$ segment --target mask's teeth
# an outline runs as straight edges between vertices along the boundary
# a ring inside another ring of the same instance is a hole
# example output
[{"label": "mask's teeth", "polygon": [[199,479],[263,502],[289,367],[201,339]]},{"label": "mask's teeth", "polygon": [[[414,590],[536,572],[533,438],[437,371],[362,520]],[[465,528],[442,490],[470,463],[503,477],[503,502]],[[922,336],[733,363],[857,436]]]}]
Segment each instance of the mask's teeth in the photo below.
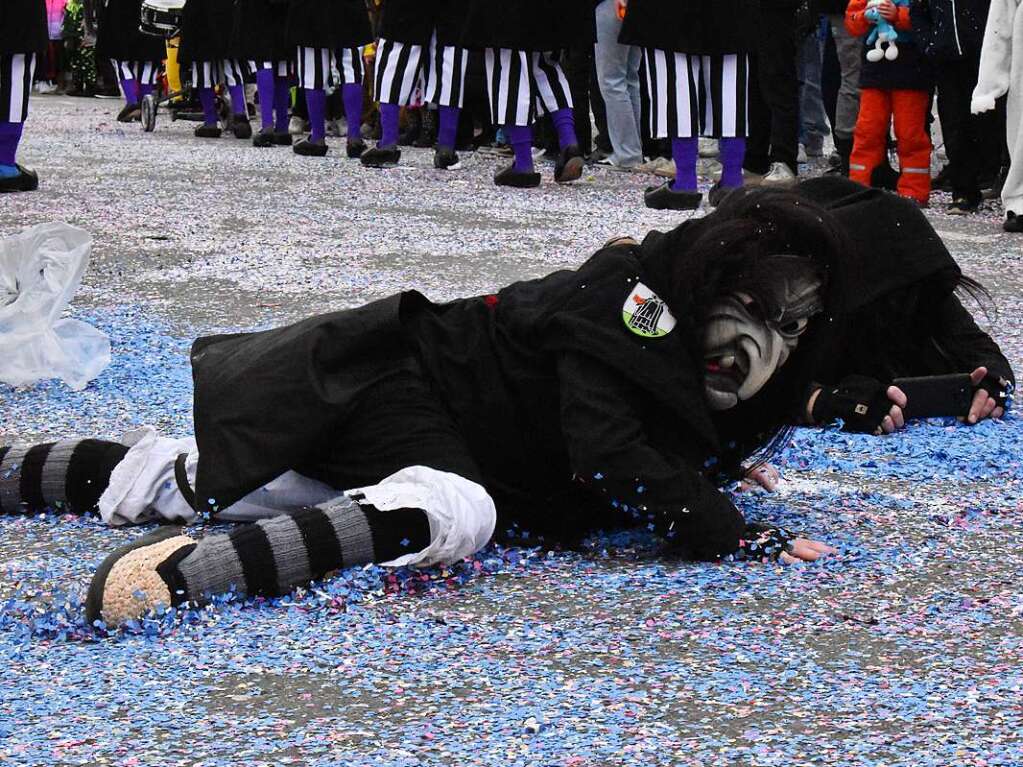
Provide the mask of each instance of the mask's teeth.
[{"label": "mask's teeth", "polygon": [[730,369],[734,366],[736,359],[734,354],[729,354],[721,357],[718,362],[720,368],[725,369]]}]

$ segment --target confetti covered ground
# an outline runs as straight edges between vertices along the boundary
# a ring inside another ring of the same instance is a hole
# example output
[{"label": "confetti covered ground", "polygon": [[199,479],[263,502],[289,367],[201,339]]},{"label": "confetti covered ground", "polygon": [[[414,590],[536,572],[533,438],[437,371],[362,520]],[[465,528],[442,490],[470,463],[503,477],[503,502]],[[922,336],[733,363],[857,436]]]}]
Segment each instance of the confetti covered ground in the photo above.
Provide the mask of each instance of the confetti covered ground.
[{"label": "confetti covered ground", "polygon": [[[689,564],[659,557],[652,540],[622,532],[594,538],[579,552],[492,548],[453,568],[422,571],[352,570],[299,594],[269,603],[227,598],[209,608],[162,614],[109,637],[84,626],[82,600],[90,574],[105,554],[140,531],[107,529],[93,520],[45,516],[0,519],[0,765],[388,765],[392,766],[815,765],[1009,766],[1023,763],[1023,550],[1018,537],[1023,511],[1022,420],[1014,416],[974,428],[933,421],[884,439],[801,430],[779,463],[787,481],[779,493],[738,496],[749,518],[779,523],[839,547],[839,555],[813,565]],[[438,299],[479,292],[580,262],[610,236],[673,226],[682,218],[641,208],[643,177],[596,169],[579,184],[524,192],[497,189],[488,182],[499,159],[470,154],[457,174],[434,171],[428,151],[408,151],[400,170],[372,172],[344,159],[339,139],[327,160],[302,159],[285,150],[256,150],[234,139],[202,142],[163,115],[154,135],[115,123],[116,101],[35,99],[21,159],[42,175],[41,192],[0,198],[0,236],[43,221],[66,220],[95,235],[93,262],[71,312],[111,334],[113,365],[80,394],[54,383],[19,392],[0,385],[0,441],[81,435],[115,436],[144,423],[178,436],[190,432],[189,340],[200,333],[271,325],[414,287]],[[1019,370],[1023,239],[1000,233],[998,205],[958,221],[941,213],[948,196],[936,195],[930,217],[968,273],[990,286],[999,310],[985,321]]]}]

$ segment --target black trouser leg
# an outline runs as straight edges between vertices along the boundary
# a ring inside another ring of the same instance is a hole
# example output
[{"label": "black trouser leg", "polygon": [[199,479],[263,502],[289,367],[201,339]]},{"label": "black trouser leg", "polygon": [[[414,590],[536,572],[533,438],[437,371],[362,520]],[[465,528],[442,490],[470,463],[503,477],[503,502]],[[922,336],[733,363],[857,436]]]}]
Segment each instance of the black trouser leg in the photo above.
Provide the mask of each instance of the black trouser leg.
[{"label": "black trouser leg", "polygon": [[763,94],[760,75],[760,61],[758,55],[750,55],[750,85],[748,97],[749,132],[744,162],[744,168],[752,173],[765,174],[769,169],[771,161],[770,155],[771,135],[771,113]]},{"label": "black trouser leg", "polygon": [[795,37],[795,10],[764,8],[761,12],[761,28],[758,51],[759,63],[759,75],[758,80],[764,100],[770,112],[770,162],[783,162],[796,172],[797,164],[799,124],[799,93],[796,63],[797,47]]},{"label": "black trouser leg", "polygon": [[569,49],[563,60],[563,68],[568,80],[574,106],[574,118],[576,135],[579,142],[579,147],[583,154],[588,156],[592,151],[592,125],[590,117],[590,93],[591,71],[593,67],[593,46]]},{"label": "black trouser leg", "polygon": [[978,122],[970,111],[972,92],[978,78],[979,60],[967,60],[942,62],[941,66],[936,67],[938,90],[938,108],[946,152],[950,165],[949,171],[953,189],[953,197],[964,197],[974,202],[980,200],[980,191],[978,179],[980,152],[978,141]]}]

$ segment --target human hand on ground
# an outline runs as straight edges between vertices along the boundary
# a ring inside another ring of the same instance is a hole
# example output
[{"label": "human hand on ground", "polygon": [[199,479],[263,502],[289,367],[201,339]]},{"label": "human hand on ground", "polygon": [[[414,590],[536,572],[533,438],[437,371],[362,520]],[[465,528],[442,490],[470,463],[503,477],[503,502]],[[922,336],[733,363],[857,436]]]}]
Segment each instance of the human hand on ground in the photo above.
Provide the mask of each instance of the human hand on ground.
[{"label": "human hand on ground", "polygon": [[[984,388],[976,388],[968,415],[960,421],[973,425],[987,418],[1000,419],[1004,414],[1004,408],[999,404],[999,400]],[[974,387],[979,387],[988,374],[987,368],[980,367],[971,372],[971,382]]]},{"label": "human hand on ground", "polygon": [[772,464],[763,464],[758,466],[747,469],[744,473],[744,477],[739,487],[740,491],[745,492],[760,487],[769,492],[776,490],[781,478],[780,472]]},{"label": "human hand on ground", "polygon": [[781,554],[779,561],[788,564],[804,561],[815,561],[821,557],[827,555],[837,553],[837,550],[821,542],[802,538],[796,538],[789,545],[789,549]]}]

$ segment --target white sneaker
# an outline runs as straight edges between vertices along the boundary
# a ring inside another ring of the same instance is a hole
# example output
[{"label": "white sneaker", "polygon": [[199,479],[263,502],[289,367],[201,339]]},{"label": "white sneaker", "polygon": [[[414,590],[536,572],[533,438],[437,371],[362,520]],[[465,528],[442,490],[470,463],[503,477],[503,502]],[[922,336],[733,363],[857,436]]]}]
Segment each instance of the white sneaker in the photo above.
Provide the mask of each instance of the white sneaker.
[{"label": "white sneaker", "polygon": [[653,171],[656,176],[664,178],[673,179],[677,176],[677,170],[674,160],[670,160],[665,158],[660,158],[661,160],[657,168]]},{"label": "white sneaker", "polygon": [[800,145],[797,155],[797,163],[803,164],[808,162],[808,157],[807,152],[804,145]]},{"label": "white sneaker", "polygon": [[288,132],[292,135],[300,135],[305,133],[309,130],[306,121],[299,117],[293,115],[289,122]]},{"label": "white sneaker", "polygon": [[779,162],[776,162],[771,165],[769,172],[763,177],[762,185],[767,186],[774,186],[778,187],[793,186],[797,183],[797,177],[787,165]]},{"label": "white sneaker", "polygon": [[748,187],[757,187],[762,185],[765,177],[764,175],[743,169],[743,186]]}]

